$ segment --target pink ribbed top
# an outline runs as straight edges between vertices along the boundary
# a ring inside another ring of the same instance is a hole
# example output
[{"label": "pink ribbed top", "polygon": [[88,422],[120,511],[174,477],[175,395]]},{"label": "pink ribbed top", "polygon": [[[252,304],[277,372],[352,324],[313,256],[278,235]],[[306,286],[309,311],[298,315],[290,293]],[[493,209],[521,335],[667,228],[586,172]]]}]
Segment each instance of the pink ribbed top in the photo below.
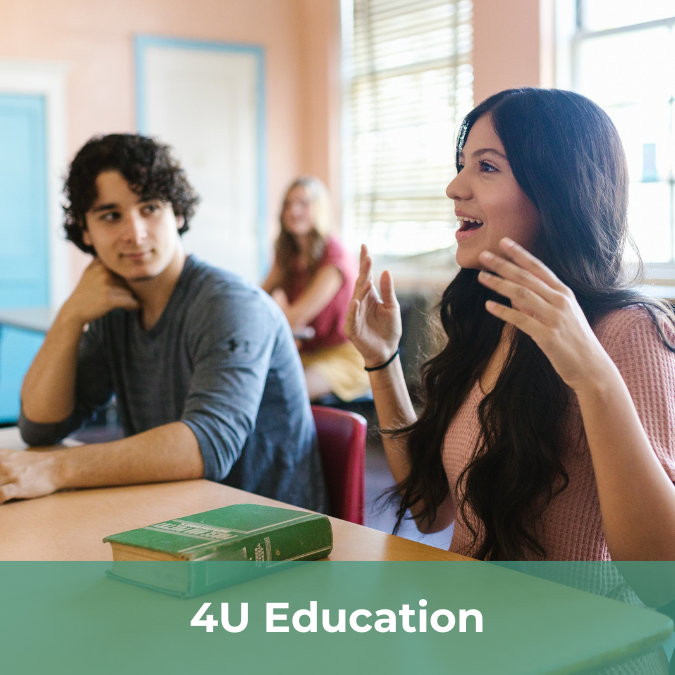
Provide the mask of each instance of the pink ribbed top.
[{"label": "pink ribbed top", "polygon": [[[618,368],[629,390],[653,449],[671,480],[675,481],[675,355],[664,346],[646,310],[637,305],[610,313],[599,322],[595,330],[597,337]],[[567,443],[562,457],[569,476],[569,486],[550,502],[537,528],[539,537],[550,560],[610,560],[603,533],[598,494],[588,444],[584,433],[580,412],[575,398],[565,432]],[[478,406],[484,396],[477,381],[448,428],[444,443],[443,460],[453,500],[457,503],[456,482],[462,470],[468,463],[479,436]],[[472,535],[458,512],[450,550],[472,556]],[[674,341],[673,331],[668,329],[669,338]]]}]

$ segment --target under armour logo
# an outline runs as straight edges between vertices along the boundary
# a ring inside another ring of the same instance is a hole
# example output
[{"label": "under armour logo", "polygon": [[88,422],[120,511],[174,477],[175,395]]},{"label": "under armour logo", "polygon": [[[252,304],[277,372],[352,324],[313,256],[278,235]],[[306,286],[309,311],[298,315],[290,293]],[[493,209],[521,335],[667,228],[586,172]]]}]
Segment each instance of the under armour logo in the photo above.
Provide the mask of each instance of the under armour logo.
[{"label": "under armour logo", "polygon": [[[227,343],[230,352],[233,353],[243,344],[238,342],[235,338],[231,338]],[[244,352],[249,354],[249,341],[245,340],[243,343]]]}]

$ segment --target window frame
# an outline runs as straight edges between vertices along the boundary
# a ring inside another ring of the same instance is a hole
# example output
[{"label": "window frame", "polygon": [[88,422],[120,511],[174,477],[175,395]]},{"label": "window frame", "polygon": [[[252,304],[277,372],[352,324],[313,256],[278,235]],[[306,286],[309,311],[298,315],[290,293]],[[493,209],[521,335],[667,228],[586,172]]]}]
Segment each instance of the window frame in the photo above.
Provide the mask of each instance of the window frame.
[{"label": "window frame", "polygon": [[[578,91],[580,79],[580,47],[586,41],[609,36],[632,33],[665,26],[675,33],[675,16],[606,29],[592,30],[584,28],[583,23],[584,0],[556,0],[555,17],[556,28],[555,71],[555,79],[557,87]],[[672,253],[673,259],[669,262],[644,262],[644,279],[649,285],[675,286],[675,249]],[[670,191],[670,221],[671,241],[675,242],[675,166],[671,166],[670,174],[664,182],[668,183]],[[675,95],[670,99],[670,103],[675,109]],[[668,296],[673,294],[664,291]]]}]

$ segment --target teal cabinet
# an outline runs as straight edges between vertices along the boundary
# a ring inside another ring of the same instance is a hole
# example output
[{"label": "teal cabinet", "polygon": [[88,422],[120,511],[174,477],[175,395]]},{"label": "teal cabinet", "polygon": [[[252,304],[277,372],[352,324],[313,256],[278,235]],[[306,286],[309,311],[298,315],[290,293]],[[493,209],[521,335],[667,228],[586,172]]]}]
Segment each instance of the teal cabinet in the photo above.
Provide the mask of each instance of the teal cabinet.
[{"label": "teal cabinet", "polygon": [[38,333],[0,324],[0,424],[15,423],[19,417],[20,407],[20,390],[23,379],[32,361],[43,342],[45,336]]},{"label": "teal cabinet", "polygon": [[[23,307],[44,307],[49,305],[49,231],[47,177],[45,100],[41,95],[0,94],[0,309]],[[44,338],[42,334],[0,324],[0,423],[15,422],[19,413],[19,392],[24,375]]]}]

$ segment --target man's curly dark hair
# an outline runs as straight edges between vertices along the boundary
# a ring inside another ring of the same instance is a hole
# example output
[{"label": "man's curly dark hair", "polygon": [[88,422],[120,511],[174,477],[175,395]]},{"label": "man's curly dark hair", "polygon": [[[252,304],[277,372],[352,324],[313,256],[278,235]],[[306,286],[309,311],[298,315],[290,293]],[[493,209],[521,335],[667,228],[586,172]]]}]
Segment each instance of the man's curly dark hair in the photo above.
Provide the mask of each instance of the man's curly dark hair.
[{"label": "man's curly dark hair", "polygon": [[170,147],[160,143],[151,138],[133,134],[113,134],[93,137],[83,146],[72,161],[63,191],[68,203],[64,204],[66,237],[87,253],[95,254],[94,248],[84,243],[82,233],[86,226],[86,214],[91,208],[97,198],[96,179],[100,173],[111,170],[118,171],[128,183],[130,187],[143,201],[155,199],[171,204],[175,215],[184,217],[184,225],[178,230],[181,235],[189,229],[189,222],[199,201],[199,197],[189,183],[182,168],[172,156]]}]

